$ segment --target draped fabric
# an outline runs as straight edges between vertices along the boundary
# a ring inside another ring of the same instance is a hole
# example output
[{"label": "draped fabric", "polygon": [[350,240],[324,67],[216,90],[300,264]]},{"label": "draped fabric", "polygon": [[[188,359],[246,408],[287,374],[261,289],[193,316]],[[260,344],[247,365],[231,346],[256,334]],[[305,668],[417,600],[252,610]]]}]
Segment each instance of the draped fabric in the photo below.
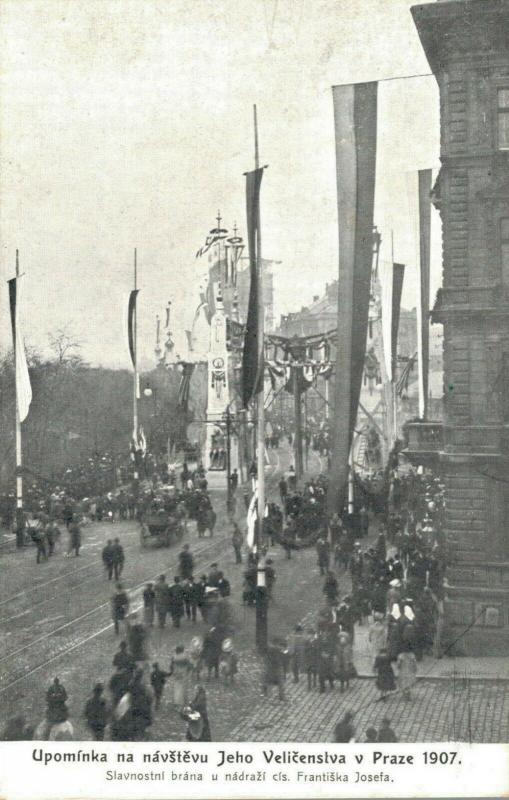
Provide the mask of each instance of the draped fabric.
[{"label": "draped fabric", "polygon": [[254,396],[261,390],[263,383],[263,365],[258,338],[258,303],[259,285],[257,244],[260,222],[260,192],[263,168],[259,168],[246,174],[246,204],[250,283],[248,311],[244,339],[242,367],[242,401],[245,409]]},{"label": "draped fabric", "polygon": [[133,367],[136,367],[136,353],[135,330],[136,306],[139,290],[135,289],[130,292],[128,306],[128,342],[129,350]]},{"label": "draped fabric", "polygon": [[179,407],[187,410],[189,401],[191,379],[194,369],[194,363],[186,362],[182,364],[182,374],[179,387],[178,398],[178,405]]},{"label": "draped fabric", "polygon": [[419,286],[418,323],[419,382],[420,386],[419,396],[420,400],[419,416],[424,419],[427,417],[427,411],[429,388],[429,323],[430,289],[430,246],[432,169],[418,170],[419,233]]},{"label": "draped fabric", "polygon": [[396,379],[397,357],[397,349],[400,317],[402,292],[405,269],[405,264],[393,263],[392,295],[391,336],[392,376],[393,383]]},{"label": "draped fabric", "polygon": [[10,310],[13,344],[15,360],[15,371],[16,393],[19,421],[23,422],[27,417],[32,398],[32,393],[21,324],[20,322],[21,288],[21,276],[8,280]]},{"label": "draped fabric", "polygon": [[391,382],[396,381],[397,345],[400,316],[401,299],[405,266],[398,263],[387,263],[383,272],[382,281],[382,325],[384,360],[387,379]]},{"label": "draped fabric", "polygon": [[349,455],[358,408],[366,350],[373,250],[373,218],[376,160],[377,106],[377,82],[333,87],[333,95],[335,127],[339,249],[338,300],[338,324],[333,429],[333,452],[331,476],[332,486],[329,495],[330,510],[342,511],[348,477]]}]

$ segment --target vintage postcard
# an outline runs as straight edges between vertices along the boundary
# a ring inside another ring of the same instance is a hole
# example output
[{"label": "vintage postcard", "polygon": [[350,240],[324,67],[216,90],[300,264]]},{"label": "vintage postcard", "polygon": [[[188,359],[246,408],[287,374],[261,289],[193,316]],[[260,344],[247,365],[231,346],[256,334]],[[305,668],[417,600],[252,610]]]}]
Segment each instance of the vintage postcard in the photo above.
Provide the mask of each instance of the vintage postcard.
[{"label": "vintage postcard", "polygon": [[0,796],[9,800],[193,798],[502,796],[509,787],[509,0],[83,0],[0,0],[0,228],[1,232],[0,403]]}]

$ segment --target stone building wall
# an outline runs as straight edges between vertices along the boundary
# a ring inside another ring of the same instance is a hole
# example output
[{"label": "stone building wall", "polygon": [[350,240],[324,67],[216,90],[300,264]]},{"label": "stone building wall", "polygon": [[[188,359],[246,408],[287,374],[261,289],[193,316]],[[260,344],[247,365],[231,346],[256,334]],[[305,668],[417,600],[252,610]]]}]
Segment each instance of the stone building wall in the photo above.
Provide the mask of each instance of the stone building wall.
[{"label": "stone building wall", "polygon": [[499,90],[509,86],[509,3],[505,0],[451,0],[413,7],[412,12],[428,59],[440,87],[441,119],[441,171],[432,197],[440,212],[443,226],[443,282],[434,311],[434,320],[444,324],[444,446],[441,458],[446,484],[445,531],[449,554],[446,612],[453,639],[457,639],[456,651],[472,654],[509,653],[509,452],[508,443],[509,287],[504,276],[500,221],[509,216],[509,150],[500,145]]}]

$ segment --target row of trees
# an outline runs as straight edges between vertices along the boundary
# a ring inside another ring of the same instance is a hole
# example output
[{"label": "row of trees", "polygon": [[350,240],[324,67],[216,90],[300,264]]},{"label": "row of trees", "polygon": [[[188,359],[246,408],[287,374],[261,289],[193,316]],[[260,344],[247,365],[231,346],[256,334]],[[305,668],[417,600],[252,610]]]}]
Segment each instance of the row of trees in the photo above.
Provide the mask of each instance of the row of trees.
[{"label": "row of trees", "polygon": [[[81,463],[94,455],[107,452],[122,460],[128,456],[133,427],[132,416],[133,379],[131,371],[89,366],[82,357],[80,344],[64,330],[49,336],[51,355],[45,358],[29,348],[27,353],[33,398],[28,417],[22,426],[24,466],[36,476],[50,480],[65,467]],[[139,402],[139,419],[144,428],[149,448],[154,452],[165,452],[169,441],[173,443],[185,436],[186,426],[196,413],[193,407],[186,413],[177,406],[180,375],[177,369],[168,370],[161,367],[140,377],[141,398]],[[12,491],[15,472],[15,440],[14,436],[15,394],[13,359],[11,352],[0,360],[0,450],[2,454],[0,469],[0,488]]]}]

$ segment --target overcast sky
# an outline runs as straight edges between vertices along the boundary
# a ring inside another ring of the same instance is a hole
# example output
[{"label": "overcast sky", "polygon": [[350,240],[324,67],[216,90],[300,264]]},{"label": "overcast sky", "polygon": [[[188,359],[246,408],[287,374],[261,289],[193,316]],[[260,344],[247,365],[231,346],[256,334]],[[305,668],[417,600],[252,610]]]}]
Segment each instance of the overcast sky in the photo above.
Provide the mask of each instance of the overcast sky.
[{"label": "overcast sky", "polygon": [[[25,340],[43,350],[49,332],[66,326],[83,344],[83,355],[94,364],[129,366],[124,331],[125,299],[132,282],[132,248],[138,247],[140,296],[139,309],[140,350],[147,366],[153,356],[155,316],[172,299],[175,329],[188,326],[198,298],[196,254],[220,207],[226,227],[237,221],[241,233],[245,232],[244,172],[253,166],[252,103],[258,103],[261,161],[269,164],[262,190],[263,256],[283,261],[276,273],[276,314],[299,309],[336,277],[338,259],[332,85],[430,72],[406,0],[40,0],[3,0],[1,18],[1,248],[2,262],[0,344],[10,347],[5,280],[14,274],[14,252],[18,246],[26,279]],[[376,221],[383,235],[383,258],[390,258],[390,231],[394,230],[395,258],[408,263],[403,305],[415,305],[414,246],[408,216],[405,171],[438,165],[438,91],[433,77],[382,83],[379,94],[379,132]],[[438,246],[435,241],[432,292],[439,282]]]}]

